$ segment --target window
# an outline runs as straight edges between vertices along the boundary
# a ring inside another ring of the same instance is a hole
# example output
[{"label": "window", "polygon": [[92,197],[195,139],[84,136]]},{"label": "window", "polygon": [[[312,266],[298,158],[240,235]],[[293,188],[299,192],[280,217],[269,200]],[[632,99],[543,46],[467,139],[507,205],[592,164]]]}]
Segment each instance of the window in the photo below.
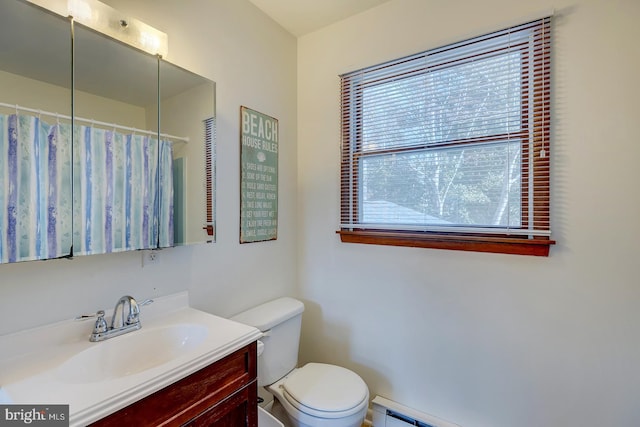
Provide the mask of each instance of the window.
[{"label": "window", "polygon": [[215,240],[215,220],[214,216],[215,204],[214,186],[215,176],[215,144],[216,127],[215,118],[211,117],[204,120],[204,130],[205,142],[204,146],[205,168],[205,184],[206,200],[205,213],[206,221],[204,227],[208,236],[212,236]]},{"label": "window", "polygon": [[550,244],[549,204],[550,52],[550,18],[540,20],[346,74],[341,76],[342,141],[341,170],[341,238],[344,242],[396,245],[535,255],[548,255]]}]

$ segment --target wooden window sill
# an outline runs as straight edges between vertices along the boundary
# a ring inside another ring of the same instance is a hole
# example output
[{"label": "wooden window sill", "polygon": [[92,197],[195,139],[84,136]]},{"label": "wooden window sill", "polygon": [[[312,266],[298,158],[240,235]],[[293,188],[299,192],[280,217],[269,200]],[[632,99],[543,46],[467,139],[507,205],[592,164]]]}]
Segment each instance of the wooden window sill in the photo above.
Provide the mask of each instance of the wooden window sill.
[{"label": "wooden window sill", "polygon": [[442,234],[423,232],[407,232],[364,230],[356,230],[352,231],[340,230],[336,232],[344,243],[357,243],[426,248],[469,251],[538,256],[548,256],[550,247],[555,241],[543,238],[530,239],[517,236],[490,236]]}]

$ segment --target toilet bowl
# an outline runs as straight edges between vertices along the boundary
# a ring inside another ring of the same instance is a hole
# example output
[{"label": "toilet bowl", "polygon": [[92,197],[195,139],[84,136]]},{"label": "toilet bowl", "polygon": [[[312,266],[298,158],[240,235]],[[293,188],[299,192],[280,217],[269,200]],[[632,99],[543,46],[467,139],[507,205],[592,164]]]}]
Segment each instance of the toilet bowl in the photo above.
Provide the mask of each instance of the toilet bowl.
[{"label": "toilet bowl", "polygon": [[300,427],[360,427],[367,412],[369,394],[365,383],[358,375],[347,369],[335,365],[315,363],[308,363],[301,368],[295,369],[282,379],[266,387],[274,396],[286,412],[293,426]]},{"label": "toilet bowl", "polygon": [[258,328],[264,333],[259,342],[258,369],[258,386],[264,386],[274,397],[274,409],[273,414],[287,426],[300,427],[360,427],[365,417],[368,408],[369,392],[365,382],[353,371],[339,366],[322,363],[308,363],[302,367],[296,368],[301,326],[301,316],[304,309],[303,303],[292,298],[281,298],[253,308],[232,317],[233,320]]}]

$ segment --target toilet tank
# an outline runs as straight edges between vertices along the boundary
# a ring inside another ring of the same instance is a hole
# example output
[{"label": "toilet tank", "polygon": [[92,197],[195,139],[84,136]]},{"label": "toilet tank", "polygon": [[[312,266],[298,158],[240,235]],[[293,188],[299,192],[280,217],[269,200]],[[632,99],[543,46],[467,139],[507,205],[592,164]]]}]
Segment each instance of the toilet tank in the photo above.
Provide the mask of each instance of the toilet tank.
[{"label": "toilet tank", "polygon": [[263,332],[264,336],[260,339],[264,344],[264,350],[258,358],[258,385],[263,386],[272,384],[283,377],[296,367],[297,363],[301,326],[301,317],[305,307],[301,301],[288,297],[284,297],[260,305],[238,314],[230,319],[256,328]]}]

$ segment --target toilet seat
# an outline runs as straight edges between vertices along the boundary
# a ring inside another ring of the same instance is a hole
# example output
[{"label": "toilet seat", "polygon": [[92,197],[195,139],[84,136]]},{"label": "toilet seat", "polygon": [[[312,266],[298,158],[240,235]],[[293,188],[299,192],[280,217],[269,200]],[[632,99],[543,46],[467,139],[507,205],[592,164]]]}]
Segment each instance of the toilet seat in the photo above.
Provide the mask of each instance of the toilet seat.
[{"label": "toilet seat", "polygon": [[333,365],[318,363],[309,363],[303,367],[293,371],[285,380],[282,385],[283,396],[296,409],[313,417],[334,419],[347,417],[361,411],[368,403],[368,389],[362,379],[355,373],[345,368]]}]

